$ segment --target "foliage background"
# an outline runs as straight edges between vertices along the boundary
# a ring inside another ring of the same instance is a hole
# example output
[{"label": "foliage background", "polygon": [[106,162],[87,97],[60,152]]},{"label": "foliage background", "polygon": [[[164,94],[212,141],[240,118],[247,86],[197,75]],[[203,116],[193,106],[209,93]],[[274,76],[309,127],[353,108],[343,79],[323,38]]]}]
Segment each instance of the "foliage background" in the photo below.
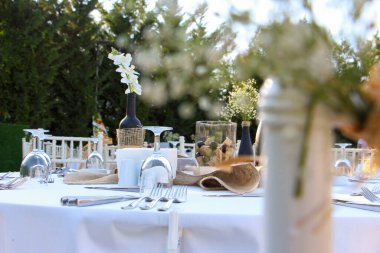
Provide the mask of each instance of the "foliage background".
[{"label": "foliage background", "polygon": [[[144,96],[138,97],[137,114],[143,125],[166,125],[174,127],[174,132],[184,135],[190,142],[197,120],[215,119],[221,103],[231,89],[231,84],[237,80],[256,79],[255,86],[259,89],[265,77],[259,72],[260,60],[266,51],[253,39],[248,51],[231,57],[231,53],[235,48],[230,21],[215,30],[207,33],[204,18],[207,6],[201,6],[193,13],[184,16],[176,1],[159,1],[153,10],[147,10],[147,3],[143,0],[118,0],[111,11],[104,10],[97,0],[24,0],[12,1],[0,1],[0,123],[26,124],[34,128],[41,127],[49,130],[54,135],[79,136],[90,136],[92,132],[92,116],[98,111],[113,138],[120,120],[125,116],[126,97],[114,65],[107,58],[110,48],[114,47],[123,52],[131,53],[137,70],[141,73],[141,82]],[[365,41],[355,49],[345,41],[336,42],[331,37],[335,70],[343,78],[353,82],[361,82],[368,69],[379,56],[380,38],[376,36],[371,40]],[[102,14],[100,20],[95,21],[91,14],[95,9]],[[277,29],[275,25],[258,29],[257,35],[263,30]],[[251,130],[253,137],[257,126],[255,121]],[[238,14],[234,12],[234,18],[239,20]],[[244,13],[239,19],[246,18]]]},{"label": "foliage background", "polygon": [[[92,134],[92,116],[99,111],[113,138],[119,122],[126,114],[126,97],[113,63],[106,58],[112,46],[132,54],[137,69],[141,74],[144,96],[138,99],[137,114],[144,125],[167,125],[174,126],[174,131],[189,138],[195,129],[195,121],[207,118],[210,110],[199,110],[198,98],[205,93],[208,99],[218,101],[218,90],[210,88],[212,72],[222,66],[222,57],[233,48],[228,45],[224,46],[223,28],[210,34],[206,34],[206,28],[202,20],[205,9],[200,8],[198,12],[185,18],[176,4],[170,6],[158,5],[153,11],[147,11],[145,0],[118,1],[110,12],[104,10],[97,0],[62,1],[58,0],[22,0],[18,1],[0,1],[0,122],[29,124],[32,128],[41,127],[50,130],[52,135],[87,136]],[[176,68],[168,66],[165,62],[157,62],[157,66],[147,68],[144,53],[149,63],[149,50],[159,49],[160,58],[177,59]],[[204,67],[203,74],[193,74],[181,70],[181,58],[191,57],[192,68]],[[213,63],[208,62],[206,49],[219,54]],[[97,9],[102,15],[102,19],[96,22],[89,13]],[[179,84],[172,80],[175,72],[185,77]],[[172,91],[179,87],[180,91],[167,97],[165,93]],[[193,82],[199,83],[194,90]]]}]

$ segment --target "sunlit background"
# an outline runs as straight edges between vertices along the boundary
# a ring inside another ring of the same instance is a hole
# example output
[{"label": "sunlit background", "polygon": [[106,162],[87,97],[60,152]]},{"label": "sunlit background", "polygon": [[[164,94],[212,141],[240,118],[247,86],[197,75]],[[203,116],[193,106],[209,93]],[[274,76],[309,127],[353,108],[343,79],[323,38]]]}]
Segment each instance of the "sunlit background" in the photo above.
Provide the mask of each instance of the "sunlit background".
[{"label": "sunlit background", "polygon": [[[380,41],[378,32],[380,25],[380,0],[367,1],[351,0],[288,1],[284,0],[244,0],[238,1],[216,0],[177,0],[151,0],[67,0],[63,1],[27,0],[23,1],[3,1],[0,10],[0,56],[0,121],[9,124],[23,124],[24,128],[48,128],[54,136],[89,136],[93,134],[93,119],[102,121],[115,142],[116,130],[126,113],[126,85],[122,83],[113,63],[107,56],[113,47],[123,53],[130,53],[139,76],[142,93],[136,100],[136,113],[143,125],[166,125],[174,127],[173,132],[186,137],[186,141],[192,141],[196,120],[230,120],[240,124],[242,118],[236,110],[223,114],[232,100],[230,95],[249,84],[258,92],[266,77],[275,75],[284,83],[293,85],[308,95],[321,92],[329,106],[339,113],[344,112],[361,125],[373,104],[360,94],[360,84],[368,78],[369,69],[380,59]],[[251,134],[255,134],[259,120],[255,115],[252,119]],[[239,105],[234,105],[229,108],[244,108]],[[352,97],[352,91],[359,93]],[[221,118],[228,113],[229,118]],[[319,91],[320,86],[326,90]]]},{"label": "sunlit background", "polygon": [[[231,21],[230,13],[245,13],[249,14],[249,20],[243,24],[234,24],[233,26],[237,34],[236,42],[238,47],[237,50],[242,51],[246,50],[256,30],[259,25],[267,25],[273,21],[282,19],[284,10],[290,13],[294,22],[303,19],[309,19],[310,15],[305,12],[304,8],[300,5],[300,1],[280,0],[244,0],[240,1],[220,0],[178,0],[179,5],[184,13],[192,13],[200,5],[205,3],[209,6],[205,19],[209,31],[213,31],[222,23]],[[355,47],[358,38],[365,38],[370,39],[379,30],[380,24],[380,16],[378,12],[380,9],[380,0],[367,1],[333,0],[313,0],[312,2],[315,18],[319,24],[327,28],[336,40],[348,39]],[[352,20],[353,4],[357,4],[364,14],[356,20]],[[115,1],[113,0],[100,0],[105,9],[111,9]],[[158,0],[147,0],[148,5],[148,9],[152,9]]]}]

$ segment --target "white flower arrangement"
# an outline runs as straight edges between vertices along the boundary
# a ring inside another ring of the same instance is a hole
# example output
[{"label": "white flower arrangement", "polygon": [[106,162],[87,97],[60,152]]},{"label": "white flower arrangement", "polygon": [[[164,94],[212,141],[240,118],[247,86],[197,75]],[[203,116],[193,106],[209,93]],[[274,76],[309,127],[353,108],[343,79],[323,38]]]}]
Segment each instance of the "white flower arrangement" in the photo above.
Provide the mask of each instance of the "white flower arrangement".
[{"label": "white flower arrangement", "polygon": [[244,121],[249,121],[255,119],[257,115],[256,109],[259,97],[258,91],[254,88],[255,80],[250,79],[244,82],[237,82],[233,83],[232,89],[229,94],[227,98],[227,102],[226,106],[222,109],[221,117],[227,120],[232,120],[233,117],[237,117]]},{"label": "white flower arrangement", "polygon": [[135,70],[135,66],[131,64],[132,58],[131,54],[127,54],[121,53],[114,48],[113,47],[111,53],[108,54],[108,58],[112,60],[114,64],[119,67],[115,71],[121,73],[121,83],[123,83],[127,84],[128,88],[126,89],[125,94],[131,93],[135,92],[136,94],[141,95],[142,91],[142,88],[138,81],[138,77],[139,73]]}]

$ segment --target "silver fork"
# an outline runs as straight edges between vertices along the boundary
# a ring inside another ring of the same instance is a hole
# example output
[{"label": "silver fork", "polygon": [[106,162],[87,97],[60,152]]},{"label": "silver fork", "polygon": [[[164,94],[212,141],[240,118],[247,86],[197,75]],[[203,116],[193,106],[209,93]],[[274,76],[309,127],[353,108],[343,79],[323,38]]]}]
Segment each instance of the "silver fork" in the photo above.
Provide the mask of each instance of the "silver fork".
[{"label": "silver fork", "polygon": [[178,196],[174,199],[174,203],[182,203],[187,201],[187,186],[183,185],[182,186],[179,190],[179,192]]},{"label": "silver fork", "polygon": [[377,192],[378,194],[380,190],[380,186],[379,185],[375,185],[371,190],[372,192],[376,194]]},{"label": "silver fork", "polygon": [[161,187],[161,191],[156,195],[154,200],[149,203],[145,203],[145,205],[140,206],[140,209],[143,210],[149,210],[153,208],[159,201],[169,201],[169,197],[171,193],[171,188],[167,190],[164,196],[162,195],[162,191],[163,189]]},{"label": "silver fork", "polygon": [[15,188],[21,185],[27,181],[27,178],[15,178],[11,180],[4,184],[0,184],[0,190],[14,189]]},{"label": "silver fork", "polygon": [[364,186],[360,188],[362,189],[362,195],[367,199],[372,202],[376,203],[380,203],[380,198],[376,196],[373,192],[368,189],[368,188]]},{"label": "silver fork", "polygon": [[152,201],[153,201],[154,198],[153,197],[158,195],[160,189],[162,189],[162,185],[160,184],[156,184],[152,189],[149,195],[147,196],[143,196],[136,200],[132,202],[126,206],[121,207],[121,209],[125,210],[132,209],[136,208],[143,200]]},{"label": "silver fork", "polygon": [[10,171],[0,176],[0,180],[3,180],[4,179],[12,173],[12,171],[11,173]]},{"label": "silver fork", "polygon": [[[371,191],[375,194],[379,194],[380,192],[380,185],[376,185],[369,191]],[[349,195],[353,196],[362,196],[362,191],[358,192],[354,192]]]},{"label": "silver fork", "polygon": [[169,201],[165,203],[166,204],[162,206],[157,209],[159,211],[166,211],[171,207],[172,203],[181,203],[187,201],[187,186],[181,185],[177,187],[172,198],[169,199]]},{"label": "silver fork", "polygon": [[0,184],[0,189],[6,189],[12,185],[12,184],[18,180],[18,178],[14,178],[5,183],[4,184]]}]

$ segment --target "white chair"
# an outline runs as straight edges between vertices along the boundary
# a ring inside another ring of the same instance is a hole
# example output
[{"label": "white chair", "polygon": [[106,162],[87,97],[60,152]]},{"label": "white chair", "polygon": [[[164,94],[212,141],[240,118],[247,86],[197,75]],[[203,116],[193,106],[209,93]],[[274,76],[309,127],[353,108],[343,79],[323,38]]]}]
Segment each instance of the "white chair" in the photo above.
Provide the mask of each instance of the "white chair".
[{"label": "white chair", "polygon": [[116,151],[118,147],[119,146],[113,145],[104,145],[103,155],[104,161],[105,164],[107,169],[115,169],[117,168],[116,155]]},{"label": "white chair", "polygon": [[179,139],[179,147],[178,154],[181,156],[188,156],[192,158],[196,157],[195,156],[195,143],[185,143],[185,139],[184,136],[180,136]]},{"label": "white chair", "polygon": [[[366,163],[371,169],[374,166],[376,149],[366,149],[350,148],[346,148],[345,150],[347,159],[351,162],[351,164],[354,169],[354,170],[358,168],[358,165],[362,165]],[[335,161],[342,156],[342,149],[338,148],[332,148],[332,168],[334,168]]]},{"label": "white chair", "polygon": [[[101,133],[96,137],[76,137],[54,136],[48,136],[44,139],[43,148],[45,152],[49,155],[51,159],[53,164],[53,168],[61,167],[66,166],[77,169],[85,167],[86,157],[92,152],[94,148],[94,142],[97,141],[97,151],[103,155],[104,160],[106,169],[111,169],[115,167],[116,163],[115,152],[116,148],[103,143],[103,136]],[[31,151],[32,147],[32,142],[27,142],[23,137],[22,142],[23,158]]]}]

